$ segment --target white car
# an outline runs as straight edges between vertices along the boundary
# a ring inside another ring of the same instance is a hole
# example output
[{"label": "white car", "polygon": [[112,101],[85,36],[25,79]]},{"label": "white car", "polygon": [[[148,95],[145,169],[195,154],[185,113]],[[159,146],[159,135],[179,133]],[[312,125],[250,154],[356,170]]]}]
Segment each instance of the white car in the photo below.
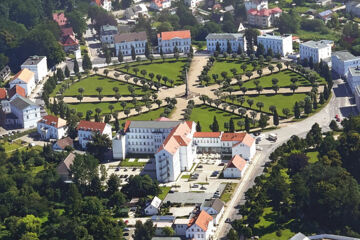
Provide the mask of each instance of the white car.
[{"label": "white car", "polygon": [[256,146],[256,150],[261,151],[263,150],[263,148],[259,146]]}]

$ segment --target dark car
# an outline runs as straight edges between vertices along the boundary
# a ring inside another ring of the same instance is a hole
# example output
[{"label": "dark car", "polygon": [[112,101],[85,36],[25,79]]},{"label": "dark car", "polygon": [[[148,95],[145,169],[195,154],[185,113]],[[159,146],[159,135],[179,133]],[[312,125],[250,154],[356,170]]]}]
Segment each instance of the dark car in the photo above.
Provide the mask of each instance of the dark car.
[{"label": "dark car", "polygon": [[115,171],[119,171],[120,169],[118,166],[115,170]]}]

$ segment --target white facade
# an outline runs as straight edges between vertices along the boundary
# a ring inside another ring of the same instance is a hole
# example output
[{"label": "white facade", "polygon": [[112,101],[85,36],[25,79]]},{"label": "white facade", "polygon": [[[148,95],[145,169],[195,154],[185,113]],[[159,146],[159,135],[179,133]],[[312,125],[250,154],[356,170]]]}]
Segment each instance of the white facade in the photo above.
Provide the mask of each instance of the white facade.
[{"label": "white facade", "polygon": [[107,11],[111,11],[112,9],[112,4],[111,0],[103,0],[102,4],[102,8],[103,8]]},{"label": "white facade", "polygon": [[200,2],[204,1],[202,0],[184,0],[185,5],[189,6],[190,8],[194,8],[198,6]]},{"label": "white facade", "polygon": [[359,112],[360,112],[360,85],[358,85],[355,89],[354,96],[355,94],[355,100],[356,106]]},{"label": "white facade", "polygon": [[310,58],[312,58],[314,63],[320,63],[321,60],[323,60],[327,59],[331,57],[331,44],[330,44],[325,41],[321,40],[321,41],[314,42],[316,41],[310,41],[303,43],[300,44],[300,59],[302,60],[306,59],[310,60]]},{"label": "white facade", "polygon": [[14,78],[10,83],[10,89],[17,85],[18,85],[24,89],[25,91],[26,96],[30,95],[30,94],[33,90],[35,87],[35,74],[26,68],[24,69],[22,69]]},{"label": "white facade", "polygon": [[200,206],[200,210],[203,210],[213,217],[213,221],[214,225],[218,225],[221,218],[224,212],[224,206],[225,204],[218,198],[214,198],[216,199],[205,200],[203,204]]},{"label": "white facade", "polygon": [[145,54],[145,49],[147,42],[147,37],[145,32],[140,32],[136,33],[127,33],[119,34],[114,36],[114,42],[117,56],[119,52],[120,49],[124,56],[129,56],[131,55],[132,47],[134,47],[136,56],[137,55],[141,55]]},{"label": "white facade", "polygon": [[352,93],[354,94],[355,92],[355,88],[360,85],[360,67],[350,67],[349,70],[347,80],[348,83]]},{"label": "white facade", "polygon": [[17,119],[16,120],[16,125],[24,129],[33,128],[37,126],[37,123],[41,118],[40,106],[39,106],[32,102],[28,99],[21,96],[19,96],[10,102],[11,113],[15,115]]},{"label": "white facade", "polygon": [[152,0],[149,6],[149,8],[157,11],[162,11],[160,10],[166,9],[171,7],[171,0]]},{"label": "white facade", "polygon": [[164,54],[173,53],[174,53],[175,46],[176,47],[180,53],[188,53],[190,52],[191,42],[191,35],[189,30],[182,30],[184,31],[163,32],[159,34],[158,33],[157,39],[158,37],[158,42],[159,52],[161,48]]},{"label": "white facade", "polygon": [[222,52],[226,52],[227,51],[228,43],[230,43],[232,52],[238,52],[238,50],[239,46],[242,50],[242,52],[244,52],[246,48],[246,40],[244,35],[240,33],[211,33],[213,34],[209,34],[206,38],[207,46],[207,50],[212,53],[216,51],[216,47],[218,43]]},{"label": "white facade", "polygon": [[246,11],[250,10],[251,9],[261,10],[262,9],[268,9],[268,1],[266,0],[248,0],[250,1],[245,1],[245,5]]},{"label": "white facade", "polygon": [[197,218],[194,222],[186,231],[186,238],[189,239],[203,240],[207,240],[211,239],[214,233],[214,227],[213,218],[204,210],[200,212],[200,213],[197,217]]},{"label": "white facade", "polygon": [[340,77],[346,78],[348,74],[348,71],[350,67],[356,67],[360,65],[360,57],[357,57],[353,55],[347,51],[337,51],[339,52],[334,52],[331,57],[332,66],[332,70],[337,73]]},{"label": "white facade", "polygon": [[156,215],[158,214],[160,210],[160,206],[162,202],[158,197],[154,197],[154,198],[150,204],[146,207],[144,211],[146,215],[151,216]]},{"label": "white facade", "polygon": [[34,72],[35,76],[35,82],[37,83],[43,80],[46,76],[48,72],[47,61],[47,57],[45,56],[31,56],[21,65],[21,69],[27,68],[28,69],[33,72]]},{"label": "white facade", "polygon": [[80,122],[77,128],[78,132],[78,137],[79,143],[82,147],[84,150],[86,147],[87,143],[91,141],[94,134],[99,133],[108,136],[110,140],[112,137],[112,132],[111,125],[105,123],[101,123],[85,121],[80,121]]},{"label": "white facade", "polygon": [[270,48],[274,54],[280,54],[281,56],[285,56],[292,53],[293,51],[293,46],[292,35],[276,36],[277,35],[264,34],[266,35],[258,36],[257,39],[257,45],[261,44],[264,46],[266,53]]},{"label": "white facade", "polygon": [[66,121],[63,119],[59,118],[55,116],[47,115],[49,116],[44,116],[37,124],[37,130],[43,140],[57,139],[57,140],[62,138],[66,136],[67,127],[66,125]]}]

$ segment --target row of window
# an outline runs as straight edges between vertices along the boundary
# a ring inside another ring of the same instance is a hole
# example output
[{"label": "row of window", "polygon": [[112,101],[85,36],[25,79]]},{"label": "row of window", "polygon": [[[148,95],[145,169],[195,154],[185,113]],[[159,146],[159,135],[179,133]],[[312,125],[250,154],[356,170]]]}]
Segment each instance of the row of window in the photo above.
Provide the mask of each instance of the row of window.
[{"label": "row of window", "polygon": [[162,43],[158,44],[164,47],[179,46],[190,45],[190,41],[182,41],[178,42],[167,42],[160,44]]},{"label": "row of window", "polygon": [[129,142],[128,145],[145,145],[146,147],[146,145],[150,146],[154,145],[154,142]]}]

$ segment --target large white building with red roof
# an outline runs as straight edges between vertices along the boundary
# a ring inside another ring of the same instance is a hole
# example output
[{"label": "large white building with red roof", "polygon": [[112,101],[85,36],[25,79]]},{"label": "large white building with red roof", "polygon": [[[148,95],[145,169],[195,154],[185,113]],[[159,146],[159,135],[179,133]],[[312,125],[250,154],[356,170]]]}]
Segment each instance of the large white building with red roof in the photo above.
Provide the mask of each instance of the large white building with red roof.
[{"label": "large white building with red roof", "polygon": [[149,6],[149,8],[157,11],[163,11],[161,10],[166,9],[171,7],[171,0],[152,0]]},{"label": "large white building with red roof", "polygon": [[66,124],[66,120],[63,119],[56,116],[51,115],[47,115],[42,118],[37,124],[37,130],[43,140],[55,139],[57,140],[62,138],[66,136],[67,127]]},{"label": "large white building with red roof", "polygon": [[88,142],[92,141],[92,139],[93,135],[97,133],[108,136],[110,140],[112,137],[112,130],[111,125],[110,125],[106,123],[81,120],[77,127],[79,144],[81,145],[83,149],[85,149]]},{"label": "large white building with red roof", "polygon": [[190,30],[183,30],[179,31],[174,31],[162,32],[157,35],[158,41],[159,53],[162,48],[163,53],[165,54],[170,53],[174,53],[176,47],[180,53],[188,53],[190,52],[191,44],[191,34]]},{"label": "large white building with red roof", "polygon": [[10,83],[10,89],[17,85],[18,85],[24,89],[25,89],[25,93],[27,97],[32,91],[35,87],[35,73],[26,68],[25,68],[21,70],[13,77],[13,79]]},{"label": "large white building with red roof", "polygon": [[282,12],[281,8],[276,7],[275,8],[269,9],[261,9],[259,10],[255,9],[251,9],[247,11],[247,16],[248,24],[254,26],[264,28],[271,27],[274,23],[277,18],[279,18]]}]

